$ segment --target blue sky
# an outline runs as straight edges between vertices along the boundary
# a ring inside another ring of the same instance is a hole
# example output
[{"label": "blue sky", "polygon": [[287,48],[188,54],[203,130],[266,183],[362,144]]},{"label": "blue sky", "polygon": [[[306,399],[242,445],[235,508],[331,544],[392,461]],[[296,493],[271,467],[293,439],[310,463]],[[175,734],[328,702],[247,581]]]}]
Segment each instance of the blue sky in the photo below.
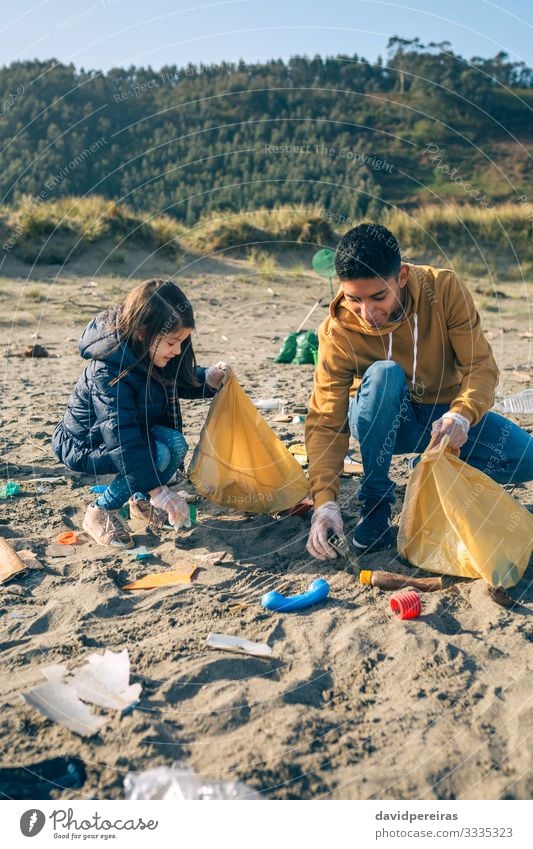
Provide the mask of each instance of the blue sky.
[{"label": "blue sky", "polygon": [[263,61],[267,59],[302,54],[313,55],[358,54],[371,61],[386,53],[386,44],[391,34],[406,37],[420,36],[422,42],[450,40],[453,50],[468,58],[474,55],[491,56],[503,49],[515,60],[533,64],[533,17],[530,0],[404,0],[225,0],[56,0],[17,0],[4,6],[0,28],[0,65],[17,60],[56,58],[83,68],[107,69],[113,66],[151,66],[156,69],[165,64],[212,63],[227,60]]}]

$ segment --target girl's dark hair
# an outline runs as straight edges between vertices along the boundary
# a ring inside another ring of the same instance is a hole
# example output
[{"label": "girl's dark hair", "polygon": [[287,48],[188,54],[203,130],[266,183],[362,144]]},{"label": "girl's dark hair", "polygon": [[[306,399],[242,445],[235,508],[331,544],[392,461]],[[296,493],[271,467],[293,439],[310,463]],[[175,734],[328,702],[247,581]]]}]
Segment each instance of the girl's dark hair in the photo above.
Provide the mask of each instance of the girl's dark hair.
[{"label": "girl's dark hair", "polygon": [[342,238],[337,248],[335,256],[335,266],[337,274],[340,280],[355,280],[359,278],[367,279],[377,277],[384,279],[397,276],[401,266],[400,248],[396,239],[390,231],[382,225],[366,223],[357,226],[346,233]]},{"label": "girl's dark hair", "polygon": [[180,355],[172,358],[164,368],[154,367],[150,353],[150,347],[158,337],[187,328],[195,329],[193,308],[183,291],[173,282],[160,279],[151,279],[140,284],[133,289],[119,306],[116,315],[116,329],[122,341],[126,341],[133,351],[138,365],[145,368],[149,377],[153,375],[164,383],[185,387],[198,386],[196,358],[190,337],[182,343]]}]

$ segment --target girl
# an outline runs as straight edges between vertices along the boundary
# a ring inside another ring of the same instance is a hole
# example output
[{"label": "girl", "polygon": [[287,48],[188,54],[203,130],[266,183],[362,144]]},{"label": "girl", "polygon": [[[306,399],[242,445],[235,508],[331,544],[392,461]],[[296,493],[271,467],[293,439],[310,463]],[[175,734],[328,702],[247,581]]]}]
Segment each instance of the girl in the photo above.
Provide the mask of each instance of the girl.
[{"label": "girl", "polygon": [[80,340],[80,354],[89,360],[70,397],[64,417],[55,429],[52,446],[57,458],[71,470],[99,476],[119,472],[103,493],[87,509],[82,527],[97,543],[130,549],[134,544],[127,525],[118,512],[129,499],[130,515],[156,525],[168,522],[177,529],[189,522],[188,504],[165,485],[183,463],[188,447],[183,435],[179,398],[212,398],[221,385],[229,367],[220,362],[208,369],[197,367],[191,337],[195,325],[192,306],[180,288],[172,282],[154,279],[142,283],[133,289],[122,303],[96,316],[85,329]]}]

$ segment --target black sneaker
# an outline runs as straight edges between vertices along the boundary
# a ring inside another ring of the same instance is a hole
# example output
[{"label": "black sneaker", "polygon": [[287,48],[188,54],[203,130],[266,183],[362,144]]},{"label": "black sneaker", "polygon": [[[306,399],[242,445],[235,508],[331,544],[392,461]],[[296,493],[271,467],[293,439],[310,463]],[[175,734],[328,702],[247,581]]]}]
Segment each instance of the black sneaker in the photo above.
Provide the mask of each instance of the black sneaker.
[{"label": "black sneaker", "polygon": [[391,547],[393,543],[393,534],[391,522],[391,504],[387,501],[381,500],[377,502],[368,500],[364,504],[361,513],[361,517],[354,531],[353,544],[360,553],[365,553]]}]

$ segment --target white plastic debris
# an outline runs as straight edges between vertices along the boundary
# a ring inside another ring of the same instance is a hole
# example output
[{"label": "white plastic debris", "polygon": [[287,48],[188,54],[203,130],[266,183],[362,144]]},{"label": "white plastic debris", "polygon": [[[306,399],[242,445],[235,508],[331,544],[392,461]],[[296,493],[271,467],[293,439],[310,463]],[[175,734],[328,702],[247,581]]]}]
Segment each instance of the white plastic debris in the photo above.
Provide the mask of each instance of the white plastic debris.
[{"label": "white plastic debris", "polygon": [[206,639],[206,644],[212,648],[242,653],[260,657],[272,657],[272,649],[269,645],[262,643],[254,642],[242,637],[214,633],[210,633]]},{"label": "white plastic debris", "polygon": [[198,776],[190,767],[176,761],[169,767],[163,766],[138,773],[127,773],[124,783],[127,800],[201,800],[205,801],[218,800],[262,800],[261,795],[241,782],[211,780]]},{"label": "white plastic debris", "polygon": [[533,413],[533,389],[529,389],[524,391],[507,397],[497,403],[493,406],[493,410],[498,412],[517,413]]},{"label": "white plastic debris", "polygon": [[139,699],[142,688],[140,684],[129,685],[130,671],[130,663],[127,648],[121,652],[115,653],[106,649],[103,655],[93,654],[88,657],[88,661],[71,679],[70,684],[81,699],[105,708],[124,710]]},{"label": "white plastic debris", "polygon": [[142,689],[140,684],[129,685],[130,667],[128,650],[117,653],[106,650],[103,655],[93,654],[87,658],[87,663],[69,677],[66,667],[58,664],[42,668],[41,672],[47,680],[46,683],[21,694],[22,700],[48,718],[83,736],[94,735],[106,721],[106,717],[100,717],[92,713],[83,702],[88,702],[103,708],[124,710],[138,700]]},{"label": "white plastic debris", "polygon": [[277,410],[287,405],[287,400],[281,399],[272,398],[270,399],[259,399],[253,402],[254,406],[259,410],[264,411],[268,411]]},{"label": "white plastic debris", "polygon": [[96,716],[78,697],[74,689],[62,680],[63,676],[58,674],[45,683],[22,694],[22,699],[29,705],[46,717],[82,736],[93,736],[105,722],[105,718]]}]

